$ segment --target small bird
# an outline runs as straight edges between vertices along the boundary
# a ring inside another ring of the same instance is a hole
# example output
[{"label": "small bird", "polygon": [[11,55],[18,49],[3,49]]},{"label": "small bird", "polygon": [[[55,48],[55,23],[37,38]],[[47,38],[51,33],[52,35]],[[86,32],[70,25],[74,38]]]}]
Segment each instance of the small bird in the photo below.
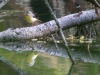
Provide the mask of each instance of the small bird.
[{"label": "small bird", "polygon": [[37,54],[33,52],[33,53],[30,54],[27,58],[27,63],[29,66],[33,66],[36,61],[37,56],[41,53],[39,51]]},{"label": "small bird", "polygon": [[27,11],[26,14],[26,21],[32,25],[32,26],[36,26],[36,25],[40,24],[40,22],[36,17],[35,19],[35,15],[31,12],[33,11]]}]

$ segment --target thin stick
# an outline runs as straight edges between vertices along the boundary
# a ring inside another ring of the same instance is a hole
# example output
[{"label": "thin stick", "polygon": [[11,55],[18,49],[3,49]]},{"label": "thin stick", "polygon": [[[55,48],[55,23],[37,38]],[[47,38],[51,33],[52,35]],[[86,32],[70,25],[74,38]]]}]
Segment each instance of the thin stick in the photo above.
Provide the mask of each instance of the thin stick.
[{"label": "thin stick", "polygon": [[51,34],[52,37],[57,49],[58,49],[58,46],[55,39],[53,34]]},{"label": "thin stick", "polygon": [[67,43],[64,35],[61,27],[53,11],[52,10],[52,9],[49,4],[48,1],[49,0],[44,0],[46,5],[51,13],[51,14],[55,21],[57,25],[61,36],[63,41],[68,54],[69,58],[71,59],[72,63],[75,63],[73,59],[69,50],[68,43]]}]

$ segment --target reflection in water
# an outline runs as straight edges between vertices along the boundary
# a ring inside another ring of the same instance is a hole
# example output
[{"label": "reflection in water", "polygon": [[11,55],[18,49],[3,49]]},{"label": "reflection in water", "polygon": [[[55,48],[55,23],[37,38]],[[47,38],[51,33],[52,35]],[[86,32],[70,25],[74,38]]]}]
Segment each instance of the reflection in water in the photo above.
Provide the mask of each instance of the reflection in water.
[{"label": "reflection in water", "polygon": [[[31,75],[27,73],[29,73],[38,75],[42,73],[44,75],[45,74],[52,75],[50,74],[54,75],[58,74],[56,75],[61,74],[67,74],[71,65],[71,63],[69,59],[67,59],[60,57],[56,57],[49,55],[51,54],[45,53],[40,53],[37,59],[36,58],[37,61],[34,65],[34,66],[29,67],[27,64],[27,58],[31,52],[26,52],[20,53],[10,52],[6,50],[2,49],[0,51],[0,55],[5,56],[2,58],[6,59],[5,63],[9,65],[13,68],[18,71],[20,72],[18,73],[23,73],[24,75],[28,75],[26,74]],[[13,67],[13,65],[17,65],[15,66]],[[4,53],[6,54],[3,54]]]},{"label": "reflection in water", "polygon": [[[8,60],[4,57],[1,56],[0,59],[2,61],[8,65],[16,71],[14,75],[18,75],[19,72],[19,75],[29,75],[29,73],[24,71],[19,68],[14,64]],[[4,75],[4,73],[1,73],[1,75]],[[9,73],[8,72],[8,74],[9,74]]]},{"label": "reflection in water", "polygon": [[[36,14],[37,18],[38,16],[40,21],[41,20],[44,24],[44,22],[48,22],[48,21],[52,20],[51,14],[50,13],[48,9],[45,4],[44,0],[30,0],[30,5]],[[49,1],[50,3],[50,0]]]},{"label": "reflection in water", "polygon": [[[60,43],[56,45],[58,45],[58,49],[56,49],[56,47],[54,43],[50,42],[45,42],[47,43],[41,42],[36,42],[28,41],[24,42],[21,41],[17,42],[12,42],[8,43],[10,42],[6,43],[0,43],[0,47],[4,48],[10,51],[22,52],[25,51],[32,51],[34,48],[35,51],[46,52],[50,53],[52,56],[58,56],[68,58],[68,56],[66,50],[62,44]],[[92,45],[92,43],[90,47],[91,47],[93,48],[90,48],[91,53],[92,57],[92,59],[91,59],[87,50],[87,45],[83,44],[84,45],[80,44],[82,45],[73,46],[69,46],[70,48],[70,50],[74,59],[76,60],[77,59],[81,59],[85,62],[87,62],[98,63],[99,61],[100,56],[99,58],[100,54],[100,53],[95,51],[96,49],[97,48],[91,46],[95,46],[94,44]]]},{"label": "reflection in water", "polygon": [[[74,66],[72,65],[70,60],[65,49],[63,45],[59,43],[58,45],[57,43],[58,49],[56,49],[55,44],[51,42],[44,43],[42,42],[38,43],[38,42],[27,41],[23,42],[19,41],[21,42],[12,42],[0,43],[0,60],[7,64],[8,65],[12,68],[18,73],[20,73],[17,75],[68,75],[100,75],[100,58],[100,54],[98,50],[100,50],[97,46],[93,47],[93,49],[92,50],[98,49],[97,52],[95,51],[91,51],[91,53],[92,58],[89,57],[89,53],[86,51],[86,47],[85,46],[81,44],[82,46],[79,45],[75,46],[70,46],[71,52],[76,63]],[[25,0],[19,3],[20,0],[10,0],[12,2],[8,3],[7,7],[2,8],[4,9],[8,9],[9,8],[12,10],[0,10],[0,21],[1,19],[0,25],[3,25],[0,27],[0,31],[2,31],[10,27],[20,27],[27,26],[27,24],[25,20],[24,19],[25,17],[24,13],[24,9],[19,6],[19,5],[24,4],[26,4],[27,7],[27,3],[22,3],[25,1],[28,1],[29,3],[29,0]],[[47,10],[47,14],[49,18],[48,19],[43,17],[41,17],[43,20],[43,22],[47,21],[51,19],[50,15],[48,15],[49,14]],[[3,69],[5,70],[5,66],[7,65],[4,65],[4,67],[0,67],[0,69]],[[40,16],[44,16],[44,11],[42,15],[41,12],[39,14]],[[34,2],[35,1],[37,2],[41,0],[30,0]],[[41,53],[38,56],[38,53],[34,53],[37,51]],[[28,65],[27,66],[27,61],[30,64]],[[23,11],[19,11],[20,8]],[[94,46],[94,43],[93,45],[91,44],[90,46]],[[17,4],[17,6],[15,5],[14,7],[14,4]],[[36,51],[31,51],[34,49]],[[36,62],[36,64],[34,60],[38,61]],[[15,1],[17,2],[15,3],[14,3]],[[33,55],[36,54],[35,56]],[[33,9],[35,9],[34,7]],[[40,11],[42,10],[38,10]],[[47,17],[46,15],[45,17]],[[91,50],[91,48],[89,49]],[[2,75],[4,75],[3,73]],[[13,75],[15,75],[14,73]],[[13,6],[12,4],[13,3]],[[2,49],[3,48],[5,49]],[[9,73],[10,75],[10,72]],[[1,72],[1,70],[0,71]],[[1,75],[1,73],[0,74]]]},{"label": "reflection in water", "polygon": [[[24,27],[26,25],[23,26],[23,19],[22,22],[18,20],[20,19],[18,19],[19,17],[20,16],[22,19],[24,15],[22,15],[24,12],[25,11],[13,10],[0,10],[0,25],[2,25],[2,27],[0,27],[0,31],[6,30],[6,29],[15,27]],[[20,23],[17,23],[18,22]],[[20,14],[20,15],[19,15],[19,14]]]},{"label": "reflection in water", "polygon": [[27,58],[27,62],[29,66],[33,66],[36,61],[37,56],[41,53],[40,52],[36,54],[34,52],[30,54]]},{"label": "reflection in water", "polygon": [[[16,42],[0,43],[0,47],[6,48],[7,49],[11,51],[16,51],[16,52],[10,52],[6,50],[2,50],[0,51],[0,55],[4,56],[5,57],[12,62],[17,65],[17,67],[21,68],[23,70],[28,72],[32,74],[37,74],[37,75],[42,73],[45,74],[45,72],[49,75],[49,74],[56,75],[56,74],[58,75],[60,74],[65,75],[69,73],[69,74],[70,75],[70,74],[75,75],[75,72],[79,73],[79,75],[85,74],[86,75],[92,74],[87,72],[91,72],[89,71],[94,70],[94,67],[96,67],[97,71],[93,71],[93,73],[99,73],[98,68],[99,70],[99,66],[98,65],[100,60],[99,61],[100,57],[100,53],[95,51],[91,51],[92,59],[90,58],[88,53],[84,45],[80,44],[83,46],[70,46],[71,52],[73,57],[76,62],[77,63],[73,66],[73,65],[71,66],[71,62],[69,58],[65,49],[61,43],[57,44],[59,48],[56,50],[55,44],[51,42],[45,42],[47,43],[41,42],[37,43],[39,42],[25,41],[27,42]],[[33,67],[32,65],[31,67],[27,65],[27,58],[31,58],[31,56],[34,56],[32,52],[36,52],[35,54],[39,54],[36,51],[41,52],[37,58],[36,57],[37,62],[36,62]],[[31,52],[31,51],[33,48],[36,50]],[[18,52],[20,52],[18,51],[22,51],[22,53],[15,53]],[[86,70],[86,68],[91,70]],[[94,63],[98,63],[98,64],[94,64]],[[74,68],[72,70],[72,67]],[[26,51],[28,52],[23,52]],[[10,55],[12,56],[7,56]],[[70,70],[70,66],[71,68]],[[92,69],[91,68],[92,66]],[[71,72],[72,71],[72,74]]]},{"label": "reflection in water", "polygon": [[[4,43],[1,44],[2,47],[3,45],[3,48],[8,48],[8,47],[12,50],[17,50],[17,48],[19,48],[18,51],[14,52],[9,51],[2,49],[0,49],[0,56],[1,56],[0,60],[2,61],[11,67],[17,72],[20,73],[17,75],[41,75],[39,74],[44,75],[58,75],[58,74],[62,75],[66,75],[68,72],[71,65],[71,63],[69,59],[56,57],[49,55],[51,54],[45,53],[40,53],[39,55],[39,53],[34,56],[32,52],[24,52],[21,50],[27,50],[25,51],[30,50],[30,51],[34,48],[30,48],[33,46],[27,45],[25,46],[24,42],[22,47],[21,45],[23,44],[21,43],[15,43],[17,44],[15,47],[14,43],[9,42],[9,44],[6,43],[5,42],[5,47],[4,47]],[[25,16],[23,11],[20,11],[16,9],[12,9],[15,8],[16,8],[16,5],[14,6],[13,7],[12,3],[16,4],[13,2],[16,2],[13,0],[9,0],[12,2],[8,3],[7,7],[5,7],[3,8],[7,10],[4,10],[1,10],[0,13],[1,17],[3,20],[4,21],[0,22],[0,26],[1,24],[2,26],[0,30],[2,31],[8,28],[15,27],[22,27],[28,24],[26,22],[25,24],[24,17]],[[27,58],[28,60],[29,65],[27,65]],[[20,51],[21,51],[23,52],[21,53],[16,53]],[[10,8],[12,10],[8,10],[6,9]],[[37,60],[36,64],[35,62],[34,59],[35,60]],[[10,43],[11,44],[13,44],[11,47]],[[17,8],[19,7],[20,8],[18,5]],[[46,19],[45,19],[46,21],[48,20]],[[22,49],[23,47],[25,49]],[[31,59],[32,56],[32,61]],[[21,46],[22,48],[20,48]],[[13,75],[15,75],[14,73]],[[5,28],[2,28],[3,27]],[[10,75],[10,72],[9,73]]]}]

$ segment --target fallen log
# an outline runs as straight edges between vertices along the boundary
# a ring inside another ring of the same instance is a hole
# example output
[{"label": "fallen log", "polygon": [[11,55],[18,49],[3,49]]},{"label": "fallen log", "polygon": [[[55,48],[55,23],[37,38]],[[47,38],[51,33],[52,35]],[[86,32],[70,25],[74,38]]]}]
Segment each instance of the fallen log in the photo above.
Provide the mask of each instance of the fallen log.
[{"label": "fallen log", "polygon": [[[42,36],[49,34],[51,34],[59,30],[58,29],[58,28],[55,21],[53,20],[42,24],[40,24],[36,26],[31,27],[17,28],[16,29],[10,28],[7,30],[0,32],[0,41],[3,41],[16,40],[31,39]],[[86,11],[82,11],[82,14],[80,16],[76,17],[74,16],[78,14],[79,13],[72,14],[59,18],[58,19],[58,20],[60,24],[62,29],[66,29],[80,25],[84,25],[88,23],[99,21],[100,19],[95,12],[95,10],[90,10]]]}]

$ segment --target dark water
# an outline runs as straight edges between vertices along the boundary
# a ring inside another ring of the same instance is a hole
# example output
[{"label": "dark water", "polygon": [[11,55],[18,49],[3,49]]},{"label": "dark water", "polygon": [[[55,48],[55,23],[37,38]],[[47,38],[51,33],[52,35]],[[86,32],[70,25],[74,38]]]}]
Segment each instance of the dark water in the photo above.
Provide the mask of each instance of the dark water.
[{"label": "dark water", "polygon": [[[72,54],[72,56],[75,62],[75,64],[73,67],[65,49],[62,44],[58,44],[59,49],[56,48],[54,43],[48,43],[44,44],[40,43],[31,43],[35,45],[34,46],[35,51],[32,51],[33,49],[29,47],[24,46],[24,44],[18,45],[17,43],[17,45],[10,42],[11,43],[0,43],[0,75],[100,75],[100,55],[99,42],[95,43],[97,44],[92,44],[90,50],[90,54],[87,48],[88,45],[72,46],[70,46],[70,50]],[[25,16],[24,13],[23,7],[23,3],[18,4],[18,0],[12,1],[14,0],[10,0],[0,11],[0,16],[1,14],[0,21],[0,31],[3,31],[9,28],[14,27],[24,27],[28,26],[28,23],[25,21],[24,16]],[[37,55],[37,58],[35,59],[35,63],[30,66],[30,64],[34,61],[31,61],[31,58],[34,56],[32,55]],[[12,4],[12,2],[14,3],[15,1],[15,4]],[[36,54],[40,53],[39,54],[39,55]],[[20,6],[19,8],[17,7]],[[45,19],[44,20],[45,22]]]}]

